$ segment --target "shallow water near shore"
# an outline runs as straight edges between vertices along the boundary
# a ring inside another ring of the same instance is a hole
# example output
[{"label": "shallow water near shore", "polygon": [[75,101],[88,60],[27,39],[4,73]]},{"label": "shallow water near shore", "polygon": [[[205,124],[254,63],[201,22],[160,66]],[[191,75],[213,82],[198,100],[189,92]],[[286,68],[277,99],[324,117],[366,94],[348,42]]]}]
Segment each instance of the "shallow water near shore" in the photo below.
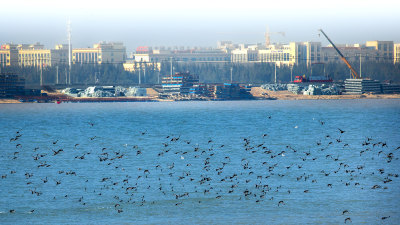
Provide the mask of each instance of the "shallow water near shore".
[{"label": "shallow water near shore", "polygon": [[400,224],[400,198],[399,158],[400,152],[400,99],[357,99],[353,100],[241,101],[197,102],[68,103],[59,104],[0,104],[0,172],[1,178],[0,207],[0,224],[10,224],[211,224],[340,224],[345,222],[373,224]]}]

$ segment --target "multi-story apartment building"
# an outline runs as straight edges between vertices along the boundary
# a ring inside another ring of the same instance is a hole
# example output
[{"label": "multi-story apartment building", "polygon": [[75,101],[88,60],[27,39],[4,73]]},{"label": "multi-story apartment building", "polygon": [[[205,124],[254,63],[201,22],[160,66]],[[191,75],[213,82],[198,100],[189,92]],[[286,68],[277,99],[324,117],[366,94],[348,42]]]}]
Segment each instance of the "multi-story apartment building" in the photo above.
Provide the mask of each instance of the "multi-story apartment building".
[{"label": "multi-story apartment building", "polygon": [[388,62],[393,60],[394,56],[394,45],[393,41],[367,41],[366,43],[366,47],[373,47],[380,52],[380,56],[382,59],[382,61],[386,61]]},{"label": "multi-story apartment building", "polygon": [[219,62],[230,61],[230,55],[223,50],[215,49],[199,49],[173,50],[157,49],[153,50],[152,48],[145,46],[141,46],[136,49],[136,53],[134,55],[134,60],[137,62],[150,62],[159,63],[163,61],[167,61],[174,60],[172,61],[194,62]]},{"label": "multi-story apartment building", "polygon": [[296,43],[296,49],[295,51],[296,55],[295,55],[297,63],[306,63],[309,67],[312,63],[316,63],[321,61],[321,43],[319,42],[299,42],[301,43]]},{"label": "multi-story apartment building", "polygon": [[13,66],[18,65],[18,54],[17,45],[11,44],[5,44],[0,46],[0,66],[4,66],[2,67],[9,66]]},{"label": "multi-story apartment building", "polygon": [[123,43],[117,42],[105,43],[107,42],[102,42],[94,45],[93,44],[93,48],[78,48],[72,50],[72,62],[75,63],[82,63],[80,64],[93,63],[101,64],[103,63],[120,64],[125,62],[126,58],[126,49]]},{"label": "multi-story apartment building", "polygon": [[400,43],[396,43],[398,44],[394,44],[394,63],[400,63]]},{"label": "multi-story apartment building", "polygon": [[239,47],[237,44],[233,44],[233,42],[231,41],[219,41],[217,44],[217,49],[219,49],[225,52],[229,53],[233,50]]},{"label": "multi-story apartment building", "polygon": [[269,45],[264,48],[261,48],[255,52],[251,52],[258,55],[256,59],[248,57],[248,52],[250,52],[254,49],[240,49],[232,51],[232,62],[247,62],[251,61],[260,62],[268,62],[275,63],[280,66],[281,65],[289,65],[291,66],[295,64],[305,64],[309,65],[315,62],[319,62],[321,59],[321,42],[290,42],[289,44],[283,45],[281,44]]},{"label": "multi-story apartment building", "polygon": [[283,64],[284,65],[292,65],[296,63],[296,57],[295,57],[293,49],[294,45],[292,43],[288,45],[270,45],[265,49],[260,49],[258,52],[258,61],[263,62],[270,62],[277,63],[279,66]]},{"label": "multi-story apartment building", "polygon": [[[373,47],[368,47],[357,44],[352,46],[346,45],[336,45],[339,50],[345,57],[348,61],[356,61],[358,62],[361,58],[361,61],[377,61],[377,62],[381,61],[380,52]],[[322,62],[329,63],[338,63],[342,61],[340,56],[337,52],[332,46],[327,46],[329,47],[322,47]]]},{"label": "multi-story apartment building", "polygon": [[23,44],[17,46],[18,52],[18,64],[21,66],[53,66],[59,64],[64,64],[68,63],[68,49],[66,45],[57,45],[55,49],[44,49],[44,46],[38,43],[31,45],[27,45]]},{"label": "multi-story apartment building", "polygon": [[147,68],[148,70],[149,68],[160,71],[161,69],[161,63],[159,62],[147,62],[141,61],[143,62],[130,61],[126,61],[128,62],[123,63],[124,70],[131,72],[140,71],[138,70],[143,71],[144,74]]},{"label": "multi-story apartment building", "polygon": [[231,53],[231,62],[241,62],[239,63],[248,62],[253,62],[258,61],[258,53],[260,46],[255,45],[247,46],[243,45],[240,45],[240,48],[232,50]]}]

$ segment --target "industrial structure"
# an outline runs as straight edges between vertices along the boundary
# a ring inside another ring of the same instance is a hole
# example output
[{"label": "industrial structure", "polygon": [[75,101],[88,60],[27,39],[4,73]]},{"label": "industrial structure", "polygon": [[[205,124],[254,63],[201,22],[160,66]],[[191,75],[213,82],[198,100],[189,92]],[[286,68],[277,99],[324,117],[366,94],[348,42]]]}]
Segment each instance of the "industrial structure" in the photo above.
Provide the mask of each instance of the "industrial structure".
[{"label": "industrial structure", "polygon": [[178,72],[173,75],[167,75],[162,78],[162,89],[159,97],[166,98],[172,98],[177,100],[186,99],[202,99],[204,98],[218,100],[241,99],[251,99],[250,88],[243,85],[232,83],[199,83],[199,77],[188,72]]},{"label": "industrial structure", "polygon": [[191,95],[198,94],[199,86],[199,77],[188,72],[178,72],[172,75],[167,75],[162,78],[162,86],[163,94],[166,95]]},{"label": "industrial structure", "polygon": [[[325,33],[322,29],[318,30],[323,34],[340,56],[342,61],[346,64],[351,71],[352,79],[346,79],[344,83],[345,91],[346,94],[356,94],[371,93],[378,94],[383,92],[386,93],[396,93],[400,92],[399,85],[383,84],[376,80],[367,79],[363,79],[354,69],[351,65],[346,58]],[[393,53],[393,42],[383,42],[374,41],[370,42],[367,42],[366,46],[370,46],[374,47],[378,50],[383,52],[384,58],[385,61],[387,56],[392,57]]]},{"label": "industrial structure", "polygon": [[4,73],[0,74],[0,98],[12,98],[16,96],[20,96],[25,94],[25,90],[24,88],[25,82],[24,78],[22,78],[15,74],[7,74]]}]

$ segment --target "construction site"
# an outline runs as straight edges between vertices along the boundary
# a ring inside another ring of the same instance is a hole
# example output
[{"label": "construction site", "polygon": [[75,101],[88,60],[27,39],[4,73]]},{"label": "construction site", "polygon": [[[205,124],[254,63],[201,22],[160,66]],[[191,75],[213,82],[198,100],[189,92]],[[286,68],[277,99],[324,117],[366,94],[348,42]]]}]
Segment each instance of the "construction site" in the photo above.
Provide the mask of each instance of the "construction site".
[{"label": "construction site", "polygon": [[400,85],[366,78],[359,75],[342,53],[325,33],[322,29],[318,31],[326,38],[349,69],[352,77],[343,81],[334,81],[327,75],[319,76],[309,75],[295,76],[295,79],[289,83],[276,83],[276,70],[275,73],[275,83],[259,85],[243,84],[233,82],[227,83],[207,83],[201,82],[198,75],[192,74],[188,71],[184,72],[177,72],[162,76],[161,83],[152,85],[122,86],[86,86],[77,88],[69,87],[63,89],[59,89],[55,87],[42,85],[42,77],[40,78],[41,86],[37,88],[26,88],[24,79],[16,74],[0,74],[0,102],[4,103],[25,102],[104,102],[161,101],[215,100],[238,100],[261,99],[273,100],[278,99],[346,99],[369,98],[400,98]]},{"label": "construction site", "polygon": [[[322,33],[339,55],[341,60],[345,63],[350,70],[352,78],[347,79],[343,82],[333,82],[333,80],[324,74],[324,76],[315,77],[309,76],[296,76],[293,82],[288,84],[267,84],[261,85],[261,91],[258,91],[256,95],[266,96],[272,95],[279,99],[273,92],[280,92],[284,97],[281,96],[280,99],[287,98],[292,94],[296,95],[311,96],[332,96],[330,97],[318,97],[316,98],[331,99],[340,99],[363,98],[369,96],[376,96],[373,98],[389,98],[391,97],[398,98],[400,93],[400,85],[388,83],[361,77],[354,69],[346,58],[326,34],[322,29],[318,30]],[[297,99],[302,98],[297,96],[292,96],[291,99]]]}]

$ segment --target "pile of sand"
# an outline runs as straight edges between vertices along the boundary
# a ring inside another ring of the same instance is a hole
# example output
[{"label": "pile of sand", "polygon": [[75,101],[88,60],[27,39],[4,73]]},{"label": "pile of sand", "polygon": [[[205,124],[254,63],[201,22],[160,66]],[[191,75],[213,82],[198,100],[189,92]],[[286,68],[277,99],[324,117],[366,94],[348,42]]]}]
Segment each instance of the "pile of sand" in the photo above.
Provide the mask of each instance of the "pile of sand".
[{"label": "pile of sand", "polygon": [[266,98],[270,97],[279,99],[280,100],[288,100],[311,99],[358,99],[362,98],[371,99],[391,99],[400,98],[400,94],[373,94],[351,95],[304,95],[300,94],[298,95],[288,91],[268,91],[259,87],[254,87],[251,89],[251,93],[254,97],[259,98]]}]

